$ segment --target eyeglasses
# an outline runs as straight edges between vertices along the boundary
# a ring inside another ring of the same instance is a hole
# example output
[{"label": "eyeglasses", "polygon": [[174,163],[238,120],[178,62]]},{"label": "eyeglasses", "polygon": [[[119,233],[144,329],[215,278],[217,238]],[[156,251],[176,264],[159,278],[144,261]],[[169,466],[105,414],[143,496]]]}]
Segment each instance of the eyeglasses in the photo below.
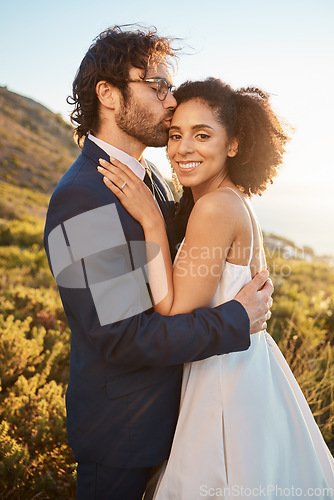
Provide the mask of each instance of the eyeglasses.
[{"label": "eyeglasses", "polygon": [[154,90],[156,91],[158,99],[161,101],[165,100],[168,94],[168,91],[171,92],[176,88],[166,80],[167,79],[162,78],[149,78],[151,79],[147,79],[125,80],[128,82],[141,82],[152,83],[156,83],[158,84],[156,88]]}]

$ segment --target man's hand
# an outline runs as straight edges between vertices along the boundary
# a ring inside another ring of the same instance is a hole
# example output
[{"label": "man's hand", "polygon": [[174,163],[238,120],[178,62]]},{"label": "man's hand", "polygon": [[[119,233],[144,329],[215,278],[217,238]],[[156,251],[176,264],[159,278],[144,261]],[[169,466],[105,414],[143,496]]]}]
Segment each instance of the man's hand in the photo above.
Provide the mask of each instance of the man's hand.
[{"label": "man's hand", "polygon": [[271,315],[270,309],[273,301],[271,297],[274,289],[271,279],[269,278],[269,274],[267,270],[263,270],[254,277],[252,281],[242,288],[235,297],[234,299],[240,302],[246,310],[250,320],[250,334],[255,333],[267,328],[267,321],[270,319]]}]

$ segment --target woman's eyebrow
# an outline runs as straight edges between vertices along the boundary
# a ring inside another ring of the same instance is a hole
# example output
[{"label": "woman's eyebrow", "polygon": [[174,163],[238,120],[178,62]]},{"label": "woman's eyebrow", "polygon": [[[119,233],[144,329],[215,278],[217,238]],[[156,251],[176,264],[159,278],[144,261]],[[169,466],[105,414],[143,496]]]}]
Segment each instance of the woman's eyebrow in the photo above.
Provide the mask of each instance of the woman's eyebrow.
[{"label": "woman's eyebrow", "polygon": [[[214,130],[213,127],[210,126],[206,124],[199,124],[191,127],[193,130],[205,128],[210,128],[208,129]],[[181,130],[181,127],[174,125],[173,124],[170,128],[170,130]]]},{"label": "woman's eyebrow", "polygon": [[197,124],[199,125],[195,125],[191,128],[193,129],[197,129],[208,128],[212,130],[214,130],[213,127],[210,126],[206,124]]}]

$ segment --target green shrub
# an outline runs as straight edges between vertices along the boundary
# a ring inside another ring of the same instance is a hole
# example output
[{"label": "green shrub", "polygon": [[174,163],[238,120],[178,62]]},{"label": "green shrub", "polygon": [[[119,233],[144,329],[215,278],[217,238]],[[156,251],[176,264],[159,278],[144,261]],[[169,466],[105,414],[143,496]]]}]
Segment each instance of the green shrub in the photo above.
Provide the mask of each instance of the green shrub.
[{"label": "green shrub", "polygon": [[[49,499],[75,499],[75,469],[74,458],[67,442],[64,398],[69,372],[70,332],[58,294],[57,288],[50,273],[42,245],[42,220],[37,217],[25,216],[19,220],[3,221],[0,225],[1,244],[0,249],[0,434],[0,498],[14,500]],[[324,263],[284,260],[273,254],[268,261],[275,287],[272,319],[268,330],[279,345],[308,401],[314,416],[330,448],[334,451],[334,365],[334,270]],[[17,194],[15,187],[0,185],[0,196],[2,188],[7,193],[6,202],[14,204]],[[33,193],[29,190],[22,190],[24,200],[34,199]],[[286,269],[290,270],[289,275],[285,276]]]}]

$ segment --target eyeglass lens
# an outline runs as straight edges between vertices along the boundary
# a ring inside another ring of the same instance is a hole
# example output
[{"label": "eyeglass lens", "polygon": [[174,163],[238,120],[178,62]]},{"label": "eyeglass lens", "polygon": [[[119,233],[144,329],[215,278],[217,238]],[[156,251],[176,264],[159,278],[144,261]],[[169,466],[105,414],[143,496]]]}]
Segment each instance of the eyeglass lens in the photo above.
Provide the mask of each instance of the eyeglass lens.
[{"label": "eyeglass lens", "polygon": [[158,86],[157,93],[159,100],[164,100],[167,96],[169,88],[169,86],[168,82],[164,79],[160,79],[158,82]]}]

